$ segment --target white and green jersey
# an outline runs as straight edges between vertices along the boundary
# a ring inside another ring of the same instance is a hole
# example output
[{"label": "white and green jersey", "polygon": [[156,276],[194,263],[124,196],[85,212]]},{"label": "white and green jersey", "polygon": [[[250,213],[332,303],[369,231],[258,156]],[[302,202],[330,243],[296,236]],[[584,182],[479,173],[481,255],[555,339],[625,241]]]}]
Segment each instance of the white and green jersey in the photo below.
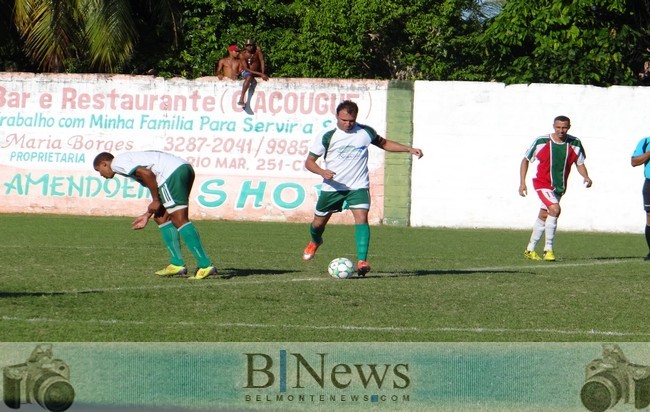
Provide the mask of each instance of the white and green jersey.
[{"label": "white and green jersey", "polygon": [[310,155],[318,158],[322,156],[324,160],[324,168],[337,173],[332,180],[323,180],[321,191],[343,191],[369,188],[368,157],[368,148],[370,144],[377,144],[381,139],[373,128],[357,123],[350,132],[345,132],[337,127],[326,130],[316,137],[310,149]]},{"label": "white and green jersey", "polygon": [[111,169],[116,173],[140,181],[134,173],[137,168],[144,167],[152,171],[156,177],[157,185],[162,186],[171,175],[180,166],[188,163],[183,159],[171,154],[158,151],[142,151],[138,152],[127,152],[115,155],[111,163]]}]

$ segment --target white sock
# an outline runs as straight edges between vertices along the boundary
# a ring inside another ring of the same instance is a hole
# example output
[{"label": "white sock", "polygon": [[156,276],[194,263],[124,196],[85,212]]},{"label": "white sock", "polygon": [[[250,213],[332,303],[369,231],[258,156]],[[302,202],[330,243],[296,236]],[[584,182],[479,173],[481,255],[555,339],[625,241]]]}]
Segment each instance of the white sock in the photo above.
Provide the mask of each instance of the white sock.
[{"label": "white sock", "polygon": [[553,243],[557,225],[557,218],[549,215],[546,220],[545,239],[545,245],[544,250],[553,250]]},{"label": "white sock", "polygon": [[530,238],[529,243],[527,247],[527,250],[531,251],[535,249],[536,245],[539,241],[544,233],[545,229],[545,222],[538,217],[535,222],[533,226],[533,231]]}]

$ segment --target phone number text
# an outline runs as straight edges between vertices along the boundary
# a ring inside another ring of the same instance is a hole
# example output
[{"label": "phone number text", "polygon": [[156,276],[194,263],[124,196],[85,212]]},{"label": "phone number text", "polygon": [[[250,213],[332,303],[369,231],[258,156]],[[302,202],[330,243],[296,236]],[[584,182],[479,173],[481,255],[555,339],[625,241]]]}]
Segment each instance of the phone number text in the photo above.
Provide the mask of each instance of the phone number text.
[{"label": "phone number text", "polygon": [[308,152],[311,141],[307,139],[305,140],[291,140],[261,137],[260,139],[230,138],[226,138],[216,137],[212,138],[200,137],[167,137],[165,143],[164,150],[180,153],[188,152],[230,154],[252,154],[256,157],[261,154],[264,155],[298,155],[305,156]]}]

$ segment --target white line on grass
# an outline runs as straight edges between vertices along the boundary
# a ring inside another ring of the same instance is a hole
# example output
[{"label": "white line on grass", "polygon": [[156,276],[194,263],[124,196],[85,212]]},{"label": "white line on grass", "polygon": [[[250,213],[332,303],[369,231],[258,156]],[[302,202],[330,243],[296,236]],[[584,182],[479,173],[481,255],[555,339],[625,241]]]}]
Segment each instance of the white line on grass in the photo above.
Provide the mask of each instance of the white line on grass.
[{"label": "white line on grass", "polygon": [[604,265],[626,263],[630,263],[630,260],[611,259],[613,260],[592,261],[581,263],[552,263],[548,262],[539,264],[531,265],[504,266],[496,267],[468,268],[457,270],[464,271],[486,271],[490,270],[494,271],[505,270],[536,269],[542,268],[547,269],[573,267],[580,267]]},{"label": "white line on grass", "polygon": [[[385,327],[342,325],[321,326],[307,325],[287,325],[244,323],[215,323],[211,322],[199,323],[191,321],[180,322],[164,322],[165,325],[188,326],[193,327],[200,326],[223,327],[262,328],[288,328],[308,330],[337,330],[412,333],[453,332],[458,333],[495,334],[544,333],[581,336],[643,337],[649,337],[650,333],[644,333],[613,331],[582,330],[542,329],[473,328],[448,327],[432,328],[402,327]],[[183,279],[178,283],[162,285],[146,285],[131,287],[122,287],[59,291],[49,293],[70,293],[115,292],[136,290],[176,288],[202,286],[216,286],[220,287],[255,284],[325,281],[333,281],[329,278],[325,276],[314,278],[278,279],[270,279],[243,281],[212,282],[203,280],[194,282]],[[447,269],[451,272],[466,271],[497,271],[516,270],[536,268],[555,268],[589,266],[625,263],[630,262],[625,260],[609,260],[605,261],[595,261],[580,263],[546,263],[538,265],[527,265],[454,269]],[[148,321],[129,321],[112,319],[104,320],[78,320],[43,318],[23,318],[7,316],[1,316],[2,321],[9,321],[35,323],[90,324],[123,325],[143,325],[156,323]],[[390,276],[395,274],[389,273],[373,273],[382,276]],[[444,273],[445,269],[439,271]]]},{"label": "white line on grass", "polygon": [[[317,326],[309,325],[266,324],[231,322],[208,322],[181,321],[177,322],[160,322],[166,326],[213,327],[270,328],[286,328],[308,330],[368,331],[383,332],[415,333],[448,332],[484,334],[488,333],[497,334],[544,333],[567,335],[590,336],[635,337],[649,337],[650,333],[644,333],[613,331],[585,330],[537,329],[478,328],[443,327],[437,328],[397,327],[391,326],[385,327],[342,325]],[[124,325],[144,325],[158,323],[149,321],[119,320],[114,319],[104,320],[80,320],[56,319],[40,317],[28,319],[3,315],[0,320],[17,322],[38,323],[81,324]]]},{"label": "white line on grass", "polygon": [[[260,284],[283,283],[300,282],[343,281],[341,280],[335,280],[323,275],[322,277],[310,278],[294,278],[272,279],[246,280],[232,280],[233,278],[226,281],[214,278],[206,280],[197,281],[180,278],[174,279],[165,279],[167,284],[130,286],[105,288],[79,289],[72,290],[54,291],[42,294],[48,294],[59,293],[64,294],[129,291],[137,290],[160,289],[169,289],[200,286],[205,287],[213,286],[218,287],[247,285],[252,284]],[[527,269],[535,269],[542,268],[547,269],[604,265],[612,264],[629,263],[629,261],[621,260],[610,260],[606,261],[596,261],[581,263],[548,263],[537,265],[528,265],[472,268],[444,269],[432,270],[443,275],[446,270],[451,273],[464,272],[499,271],[507,271]],[[376,272],[370,272],[374,275],[380,277],[399,277],[401,274]],[[179,281],[171,284],[174,280]]]}]

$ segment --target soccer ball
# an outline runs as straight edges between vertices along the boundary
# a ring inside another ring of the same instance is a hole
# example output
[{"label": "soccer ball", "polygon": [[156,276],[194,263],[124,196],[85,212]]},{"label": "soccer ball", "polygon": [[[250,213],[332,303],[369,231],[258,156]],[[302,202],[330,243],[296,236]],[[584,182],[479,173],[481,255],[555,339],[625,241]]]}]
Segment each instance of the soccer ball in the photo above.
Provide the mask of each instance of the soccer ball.
[{"label": "soccer ball", "polygon": [[351,276],[354,272],[354,265],[350,260],[346,258],[340,257],[341,258],[336,258],[331,261],[328,266],[328,272],[331,277],[339,279],[345,279]]}]

